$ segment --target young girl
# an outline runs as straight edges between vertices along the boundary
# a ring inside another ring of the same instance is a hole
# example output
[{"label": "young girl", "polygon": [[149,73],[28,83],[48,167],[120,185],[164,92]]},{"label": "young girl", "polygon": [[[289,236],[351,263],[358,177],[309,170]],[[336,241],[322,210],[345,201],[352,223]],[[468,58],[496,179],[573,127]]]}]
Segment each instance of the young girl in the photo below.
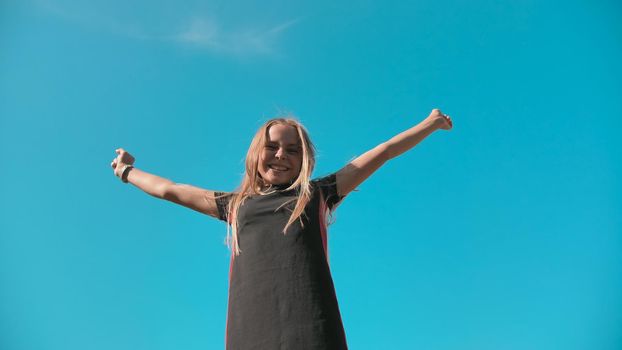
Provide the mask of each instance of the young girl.
[{"label": "young girl", "polygon": [[117,156],[111,163],[115,175],[125,182],[129,182],[150,195],[180,204],[228,223],[227,242],[232,251],[230,265],[228,307],[225,339],[226,349],[347,349],[346,339],[328,263],[327,240],[327,221],[341,200],[387,161],[409,150],[434,131],[440,129],[448,130],[452,128],[451,118],[435,108],[422,122],[359,156],[340,170],[327,176],[310,180],[315,164],[315,149],[304,127],[296,119],[280,118],[269,120],[258,130],[251,143],[246,158],[244,179],[236,190],[229,193],[213,191],[173,182],[133,167],[135,158],[121,148],[116,150]]}]

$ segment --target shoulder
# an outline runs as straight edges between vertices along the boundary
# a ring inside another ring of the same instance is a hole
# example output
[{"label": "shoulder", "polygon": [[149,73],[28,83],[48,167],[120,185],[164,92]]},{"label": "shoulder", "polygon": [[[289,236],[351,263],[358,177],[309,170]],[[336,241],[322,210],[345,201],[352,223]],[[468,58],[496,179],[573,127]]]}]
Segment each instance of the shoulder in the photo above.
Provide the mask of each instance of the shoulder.
[{"label": "shoulder", "polygon": [[332,173],[330,174],[315,178],[310,181],[313,186],[317,188],[332,186],[336,185],[336,173]]},{"label": "shoulder", "polygon": [[319,192],[319,195],[328,206],[328,208],[332,210],[345,196],[340,196],[338,190],[336,173],[332,173],[327,175],[316,178],[311,181],[314,187],[314,191]]}]

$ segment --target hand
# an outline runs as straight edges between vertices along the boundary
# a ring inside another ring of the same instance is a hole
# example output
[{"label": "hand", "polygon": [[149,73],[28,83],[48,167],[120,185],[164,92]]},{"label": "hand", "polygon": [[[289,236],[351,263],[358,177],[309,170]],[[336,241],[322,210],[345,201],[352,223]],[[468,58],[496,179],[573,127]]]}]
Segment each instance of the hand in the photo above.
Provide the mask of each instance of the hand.
[{"label": "hand", "polygon": [[135,161],[134,157],[123,149],[119,148],[114,151],[119,155],[111,162],[111,166],[114,171],[114,175],[120,178],[124,165],[133,165]]},{"label": "hand", "polygon": [[453,127],[453,123],[450,117],[450,116],[444,114],[438,109],[433,109],[429,116],[426,119],[430,120],[433,124],[434,125],[441,129],[448,130],[449,130]]}]

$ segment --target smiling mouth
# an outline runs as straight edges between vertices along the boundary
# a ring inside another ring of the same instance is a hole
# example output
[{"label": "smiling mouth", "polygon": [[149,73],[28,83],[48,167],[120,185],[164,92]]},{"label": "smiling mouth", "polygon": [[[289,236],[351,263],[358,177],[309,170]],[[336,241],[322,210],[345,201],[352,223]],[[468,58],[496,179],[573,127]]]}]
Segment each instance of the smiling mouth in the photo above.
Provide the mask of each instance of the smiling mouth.
[{"label": "smiling mouth", "polygon": [[268,167],[273,170],[281,172],[289,170],[289,168],[280,166],[273,165],[269,165]]}]

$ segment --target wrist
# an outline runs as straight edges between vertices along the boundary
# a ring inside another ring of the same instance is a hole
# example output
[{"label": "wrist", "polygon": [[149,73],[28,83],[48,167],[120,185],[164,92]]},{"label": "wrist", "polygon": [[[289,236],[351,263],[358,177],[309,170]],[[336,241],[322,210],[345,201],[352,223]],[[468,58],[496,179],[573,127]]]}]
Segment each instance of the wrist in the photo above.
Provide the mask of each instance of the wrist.
[{"label": "wrist", "polygon": [[434,131],[438,130],[443,122],[444,121],[440,118],[431,118],[429,117],[424,120],[422,124],[423,124],[424,128],[429,129],[432,131]]},{"label": "wrist", "polygon": [[128,178],[129,174],[134,167],[134,166],[130,164],[126,164],[122,169],[119,178],[120,176],[121,181],[125,183],[128,183]]}]

